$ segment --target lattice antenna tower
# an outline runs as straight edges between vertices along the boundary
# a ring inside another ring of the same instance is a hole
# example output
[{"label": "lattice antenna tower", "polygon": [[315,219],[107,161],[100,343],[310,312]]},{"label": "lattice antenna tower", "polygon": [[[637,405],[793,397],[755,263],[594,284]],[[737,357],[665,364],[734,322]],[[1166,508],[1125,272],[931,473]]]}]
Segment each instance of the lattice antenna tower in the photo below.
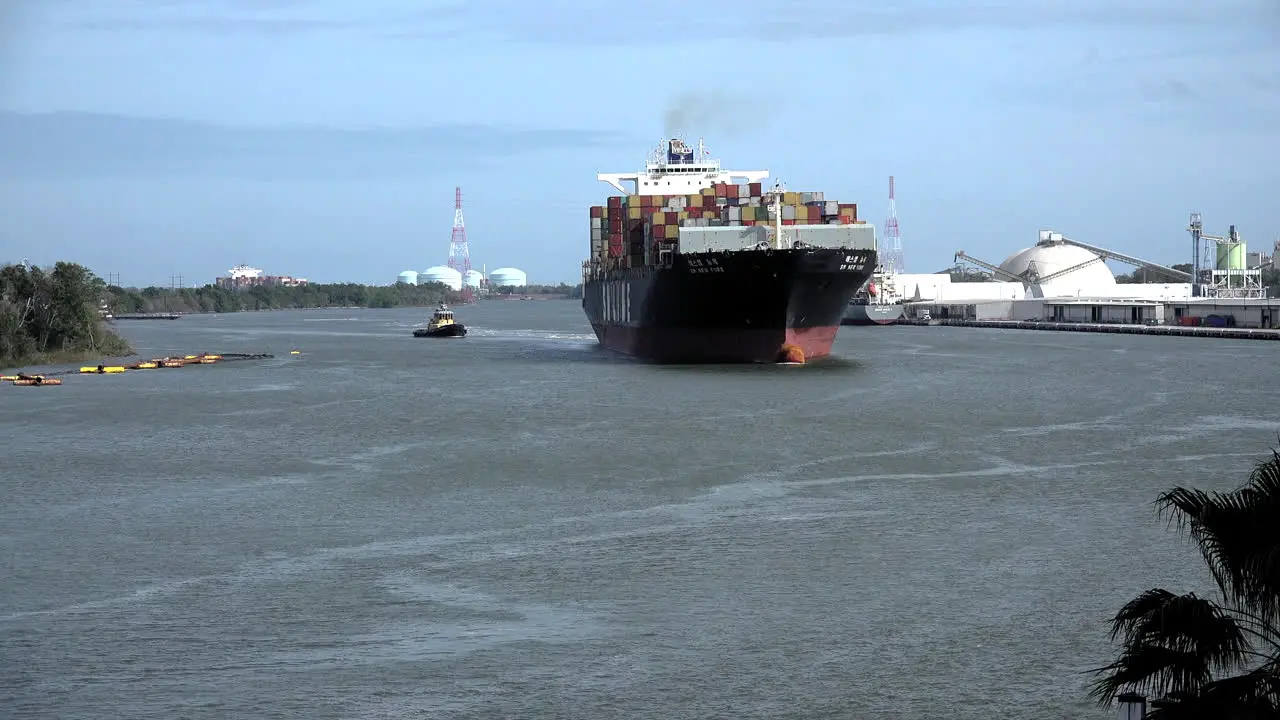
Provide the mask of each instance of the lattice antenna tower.
[{"label": "lattice antenna tower", "polygon": [[880,263],[886,272],[895,274],[904,272],[904,258],[896,209],[895,188],[895,181],[894,176],[889,176],[888,215],[885,225],[885,238],[886,242],[885,257]]},{"label": "lattice antenna tower", "polygon": [[466,234],[462,205],[461,187],[457,187],[455,193],[455,211],[452,229],[448,266],[461,273],[463,281],[461,291],[465,303],[472,300],[472,288],[468,283],[470,279],[471,267],[469,252],[469,246]]}]

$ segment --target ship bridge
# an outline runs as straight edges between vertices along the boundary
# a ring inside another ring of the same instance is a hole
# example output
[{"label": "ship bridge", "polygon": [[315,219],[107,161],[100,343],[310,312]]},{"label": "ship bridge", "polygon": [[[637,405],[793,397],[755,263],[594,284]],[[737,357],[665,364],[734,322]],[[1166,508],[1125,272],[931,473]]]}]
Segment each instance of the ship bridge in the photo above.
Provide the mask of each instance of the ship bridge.
[{"label": "ship bridge", "polygon": [[[710,159],[700,139],[696,153],[681,140],[673,138],[659,145],[652,153],[644,171],[633,173],[601,173],[596,176],[598,180],[607,183],[625,195],[674,195],[695,194],[718,183],[732,183],[741,178],[749,183],[761,181],[769,176],[768,170],[735,171],[722,169],[718,160]],[[631,189],[623,184],[632,183]]]}]

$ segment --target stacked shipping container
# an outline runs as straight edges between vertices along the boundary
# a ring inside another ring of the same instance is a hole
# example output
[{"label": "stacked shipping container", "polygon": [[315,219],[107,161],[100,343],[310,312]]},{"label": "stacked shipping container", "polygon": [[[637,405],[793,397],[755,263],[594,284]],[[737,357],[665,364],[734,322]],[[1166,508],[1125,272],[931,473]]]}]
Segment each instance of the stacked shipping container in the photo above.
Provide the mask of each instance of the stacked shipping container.
[{"label": "stacked shipping container", "polygon": [[[607,205],[590,207],[591,239],[591,263],[612,267],[645,265],[650,262],[659,246],[677,244],[680,226],[742,226],[767,225],[775,222],[769,200],[765,198],[761,183],[740,184],[718,183],[693,195],[638,195],[609,197]],[[781,201],[782,225],[839,224],[859,224],[856,204],[824,200],[822,192],[784,192]]]}]

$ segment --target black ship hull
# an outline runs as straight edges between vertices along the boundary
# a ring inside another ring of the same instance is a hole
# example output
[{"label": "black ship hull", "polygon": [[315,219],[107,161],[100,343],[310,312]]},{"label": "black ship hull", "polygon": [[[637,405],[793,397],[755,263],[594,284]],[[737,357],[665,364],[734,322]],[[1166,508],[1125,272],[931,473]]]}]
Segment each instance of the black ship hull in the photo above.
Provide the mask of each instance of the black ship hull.
[{"label": "black ship hull", "polygon": [[584,282],[583,308],[600,343],[612,350],[654,362],[675,363],[776,363],[786,344],[800,348],[806,359],[828,355],[851,298],[873,273],[877,259],[875,250],[810,248],[780,250],[745,250],[722,253],[673,254],[668,264],[608,270]]},{"label": "black ship hull", "polygon": [[443,327],[434,329],[422,328],[416,329],[413,333],[414,337],[425,338],[460,338],[466,336],[466,328],[460,324],[455,323]]}]

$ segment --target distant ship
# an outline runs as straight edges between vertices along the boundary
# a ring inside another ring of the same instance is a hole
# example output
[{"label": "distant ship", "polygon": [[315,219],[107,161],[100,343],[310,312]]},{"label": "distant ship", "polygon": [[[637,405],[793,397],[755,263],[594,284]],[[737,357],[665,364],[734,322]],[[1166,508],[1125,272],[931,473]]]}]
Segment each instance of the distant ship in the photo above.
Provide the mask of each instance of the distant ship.
[{"label": "distant ship", "polygon": [[441,303],[439,307],[435,310],[432,317],[427,326],[415,329],[413,333],[413,337],[425,337],[456,338],[465,337],[467,333],[466,327],[456,321],[452,312],[445,303]]},{"label": "distant ship", "polygon": [[[828,356],[850,297],[868,280],[877,262],[875,227],[858,220],[856,205],[824,200],[821,193],[786,192],[779,184],[764,193],[761,183],[768,171],[724,171],[699,142],[697,154],[680,139],[671,139],[658,147],[642,172],[597,175],[624,194],[609,197],[607,205],[591,207],[591,257],[583,265],[583,308],[601,345],[648,361],[679,363],[770,363],[801,354],[804,359]],[[735,176],[749,180],[746,184],[730,183]],[[634,182],[633,191],[621,183]]]},{"label": "distant ship", "polygon": [[891,325],[897,323],[905,315],[901,299],[897,297],[893,274],[878,267],[866,285],[858,290],[850,301],[842,318],[842,325]]}]

